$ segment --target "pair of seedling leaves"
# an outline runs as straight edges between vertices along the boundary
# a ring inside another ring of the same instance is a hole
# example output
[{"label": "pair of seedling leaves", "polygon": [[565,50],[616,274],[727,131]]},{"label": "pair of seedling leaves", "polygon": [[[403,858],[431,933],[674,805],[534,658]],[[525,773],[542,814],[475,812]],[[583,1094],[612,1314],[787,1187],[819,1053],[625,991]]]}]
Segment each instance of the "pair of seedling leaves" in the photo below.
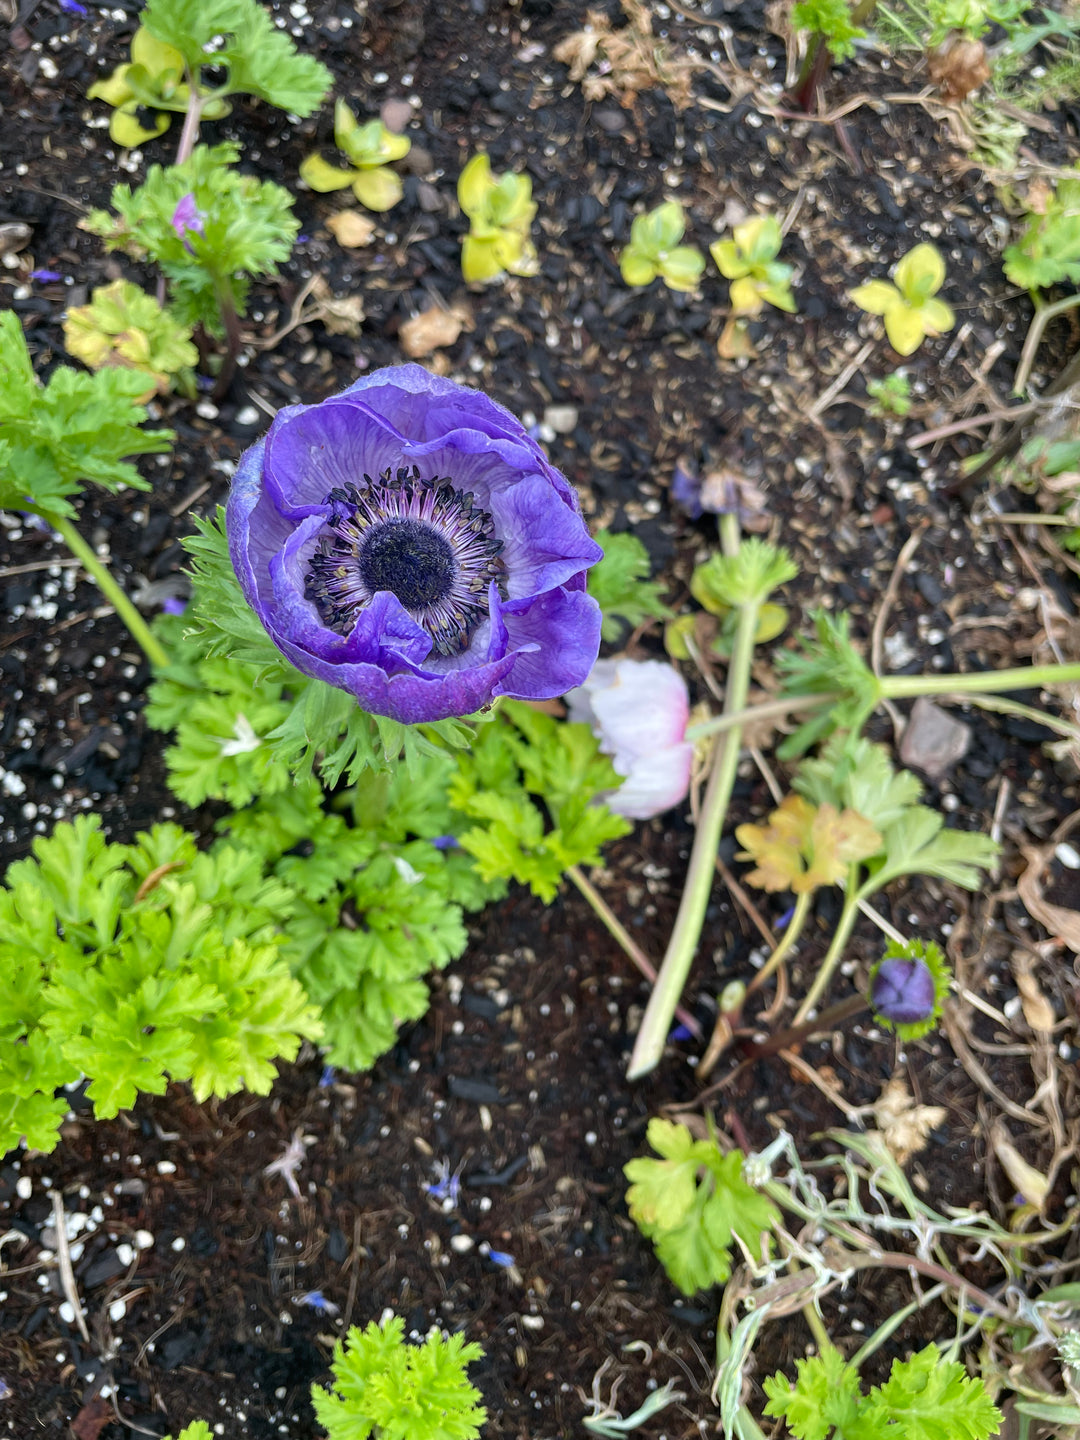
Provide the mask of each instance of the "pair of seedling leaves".
[{"label": "pair of seedling leaves", "polygon": [[[171,113],[188,111],[194,97],[204,118],[217,119],[229,113],[228,96],[246,93],[302,118],[316,111],[333,80],[328,70],[313,58],[299,54],[289,36],[275,26],[268,12],[252,0],[202,0],[196,5],[187,0],[149,0],[131,45],[131,60],[89,89],[87,98],[103,100],[114,108],[109,134],[117,144],[129,147],[145,143],[168,130]],[[223,73],[224,78],[217,84],[204,83],[203,72],[211,67]],[[151,125],[142,124],[141,114],[151,115]]]},{"label": "pair of seedling leaves", "polygon": [[[775,216],[754,216],[734,228],[733,239],[715,241],[709,251],[722,274],[731,281],[730,298],[734,315],[746,317],[757,316],[767,304],[792,313],[797,309],[790,288],[793,266],[776,260],[783,240],[780,226]],[[705,269],[705,258],[696,247],[680,243],[686,230],[682,207],[674,199],[633,220],[630,242],[620,254],[620,268],[624,281],[633,287],[647,286],[659,275],[671,290],[690,292],[698,286]]]}]

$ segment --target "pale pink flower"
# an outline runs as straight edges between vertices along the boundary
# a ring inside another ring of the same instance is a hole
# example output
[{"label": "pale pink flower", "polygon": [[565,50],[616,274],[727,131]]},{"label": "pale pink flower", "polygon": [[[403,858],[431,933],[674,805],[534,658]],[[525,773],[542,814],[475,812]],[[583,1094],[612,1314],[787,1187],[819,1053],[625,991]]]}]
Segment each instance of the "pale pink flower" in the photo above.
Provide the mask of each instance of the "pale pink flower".
[{"label": "pale pink flower", "polygon": [[688,794],[694,746],[684,738],[689,716],[689,698],[685,681],[671,665],[660,661],[637,661],[625,659],[597,661],[585,683],[567,693],[570,719],[589,724],[604,753],[609,755],[616,770],[627,777],[619,788],[604,797],[611,810],[633,819],[648,819],[680,804]]}]

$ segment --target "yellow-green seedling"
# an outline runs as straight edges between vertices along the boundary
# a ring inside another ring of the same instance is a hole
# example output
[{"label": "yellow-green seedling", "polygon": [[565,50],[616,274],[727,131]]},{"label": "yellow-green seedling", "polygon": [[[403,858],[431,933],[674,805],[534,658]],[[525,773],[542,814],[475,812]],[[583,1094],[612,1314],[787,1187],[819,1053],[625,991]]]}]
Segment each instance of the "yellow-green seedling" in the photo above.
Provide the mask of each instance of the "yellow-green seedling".
[{"label": "yellow-green seedling", "polygon": [[122,366],[147,375],[147,400],[155,393],[166,394],[175,386],[190,397],[194,394],[193,367],[198,363],[198,352],[191,339],[191,328],[181,324],[151,295],[132,282],[121,279],[94,290],[89,305],[70,308],[63,325],[67,352],[95,371],[107,366]]},{"label": "yellow-green seedling", "polygon": [[710,245],[710,253],[723,275],[732,282],[729,292],[733,313],[743,316],[757,316],[767,304],[791,313],[798,309],[790,288],[793,266],[776,260],[783,240],[780,224],[774,215],[757,215],[734,227],[733,240],[719,240]]},{"label": "yellow-green seedling", "polygon": [[867,395],[871,403],[868,408],[870,414],[879,419],[892,416],[902,419],[908,415],[912,407],[911,382],[905,371],[897,370],[881,378],[868,380],[866,387]]},{"label": "yellow-green seedling", "polygon": [[625,282],[634,288],[649,285],[658,276],[673,290],[687,292],[695,290],[705,269],[705,258],[696,247],[680,244],[686,229],[682,206],[672,199],[633,220],[630,242],[620,254],[620,269]]},{"label": "yellow-green seedling", "polygon": [[1036,207],[1030,206],[1025,230],[1019,241],[1007,247],[1004,253],[1004,272],[1011,282],[1033,292],[1067,282],[1074,285],[1080,281],[1080,171],[1064,172],[1051,194],[1043,190]]},{"label": "yellow-green seedling", "polygon": [[953,328],[956,320],[952,309],[936,296],[946,276],[944,259],[935,246],[924,242],[916,246],[901,259],[893,273],[893,281],[871,280],[851,291],[848,296],[854,304],[867,313],[883,317],[887,338],[899,355],[911,355],[928,335],[939,335]]},{"label": "yellow-green seedling", "polygon": [[525,276],[536,275],[538,268],[537,254],[530,238],[531,225],[537,209],[533,197],[530,176],[509,171],[493,176],[488,155],[481,151],[467,163],[460,175],[457,189],[459,206],[470,222],[470,231],[463,241],[462,272],[466,282],[482,282],[496,279],[504,273]]},{"label": "yellow-green seedling", "polygon": [[[290,37],[275,26],[269,12],[253,0],[219,0],[197,5],[188,0],[149,0],[131,44],[129,61],[89,88],[88,99],[101,99],[114,108],[109,133],[116,144],[129,147],[145,143],[168,130],[171,112],[187,114],[181,160],[196,141],[200,119],[219,119],[229,112],[226,96],[246,93],[303,118],[317,109],[330,84],[330,74],[321,63],[298,52]],[[212,66],[217,73],[213,80],[202,81],[203,68]],[[145,125],[139,115],[149,113],[153,123]]]},{"label": "yellow-green seedling", "polygon": [[403,193],[401,178],[389,167],[392,163],[405,157],[411,148],[411,142],[406,136],[392,132],[378,118],[361,125],[346,104],[340,97],[335,103],[334,138],[337,146],[348,158],[350,165],[344,169],[334,166],[317,154],[307,157],[300,166],[300,177],[313,190],[324,193],[351,188],[357,200],[371,211],[381,213],[389,210],[401,200]]}]

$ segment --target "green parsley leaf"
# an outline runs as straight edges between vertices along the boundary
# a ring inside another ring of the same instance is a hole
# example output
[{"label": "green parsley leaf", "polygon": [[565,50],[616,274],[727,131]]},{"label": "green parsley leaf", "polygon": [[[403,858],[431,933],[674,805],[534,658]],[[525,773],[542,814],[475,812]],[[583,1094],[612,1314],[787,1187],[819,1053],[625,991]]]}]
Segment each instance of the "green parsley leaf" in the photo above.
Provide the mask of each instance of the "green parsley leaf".
[{"label": "green parsley leaf", "polygon": [[594,537],[605,553],[603,557],[588,573],[588,592],[599,604],[603,613],[602,638],[613,644],[627,628],[635,629],[649,619],[667,619],[673,612],[659,599],[664,586],[649,579],[651,564],[647,551],[639,538],[631,533],[614,534],[604,529]]}]

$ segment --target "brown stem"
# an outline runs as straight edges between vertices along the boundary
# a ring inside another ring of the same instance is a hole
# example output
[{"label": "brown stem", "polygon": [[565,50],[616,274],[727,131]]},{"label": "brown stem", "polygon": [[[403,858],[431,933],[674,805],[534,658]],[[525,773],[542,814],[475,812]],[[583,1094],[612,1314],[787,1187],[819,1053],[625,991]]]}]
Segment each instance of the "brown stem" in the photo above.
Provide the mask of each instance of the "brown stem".
[{"label": "brown stem", "polygon": [[869,1002],[864,995],[857,993],[826,1009],[819,1015],[800,1024],[790,1027],[759,1042],[751,1043],[746,1049],[746,1060],[750,1062],[790,1048],[805,1039],[811,1034],[831,1030],[844,1021],[851,1018],[869,1008]]},{"label": "brown stem", "polygon": [[227,394],[236,370],[238,358],[243,346],[243,339],[237,314],[233,302],[231,294],[224,285],[218,283],[215,287],[227,341],[227,347],[211,398],[216,403],[221,401]]}]

